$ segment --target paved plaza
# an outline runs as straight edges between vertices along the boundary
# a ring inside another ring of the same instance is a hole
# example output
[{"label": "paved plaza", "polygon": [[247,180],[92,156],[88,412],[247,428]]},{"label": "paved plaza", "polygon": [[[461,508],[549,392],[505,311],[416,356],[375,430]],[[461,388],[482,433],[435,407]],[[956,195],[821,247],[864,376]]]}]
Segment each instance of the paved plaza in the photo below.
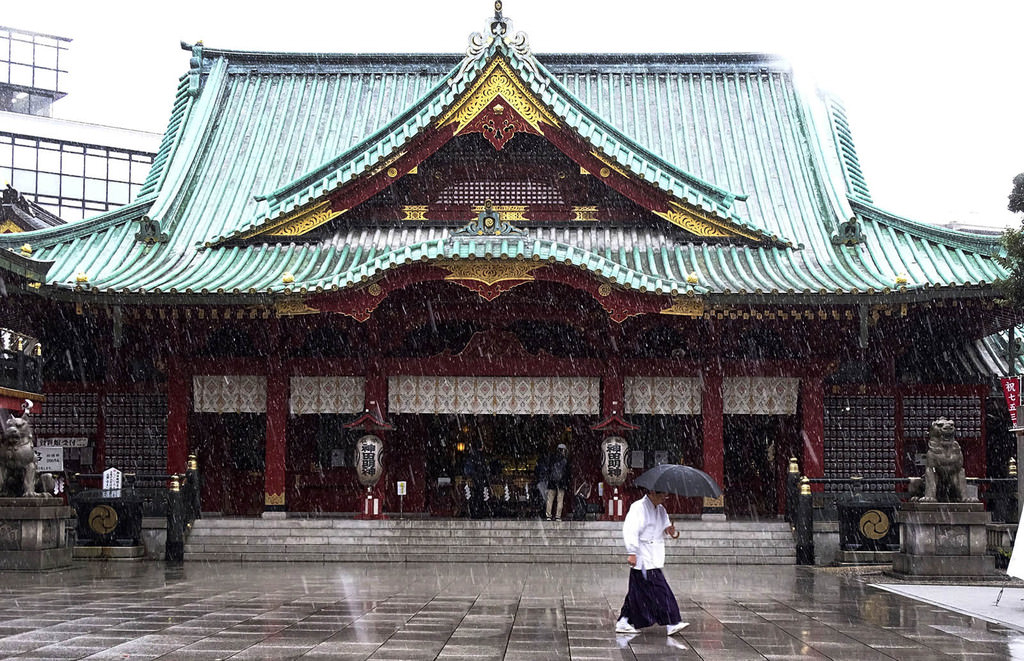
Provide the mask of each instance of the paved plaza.
[{"label": "paved plaza", "polygon": [[[692,624],[679,636],[667,639],[661,626],[631,637],[616,636],[612,628],[628,582],[626,566],[435,564],[190,563],[186,564],[93,562],[50,574],[0,573],[0,659],[330,659],[334,660],[505,659],[511,660],[812,659],[997,660],[1024,659],[1024,588],[1007,589],[998,607],[991,607],[999,588],[983,586],[945,590],[931,586],[891,585],[898,593],[870,585],[871,577],[805,567],[672,566],[665,572],[678,597],[684,619]],[[987,620],[969,613],[981,603],[992,608]]]}]

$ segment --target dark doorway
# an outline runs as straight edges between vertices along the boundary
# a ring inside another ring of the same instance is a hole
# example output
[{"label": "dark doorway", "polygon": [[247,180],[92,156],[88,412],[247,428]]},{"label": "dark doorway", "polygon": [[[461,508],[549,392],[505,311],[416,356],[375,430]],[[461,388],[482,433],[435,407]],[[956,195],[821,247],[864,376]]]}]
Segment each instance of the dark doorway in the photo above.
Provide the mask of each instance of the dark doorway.
[{"label": "dark doorway", "polygon": [[[494,517],[499,518],[540,516],[543,506],[542,495],[537,489],[536,468],[539,460],[562,442],[569,448],[573,490],[582,482],[588,457],[582,457],[590,433],[588,419],[575,416],[521,415],[435,415],[398,416],[396,425],[412,437],[421,438],[426,458],[427,510],[436,516]],[[474,479],[487,488],[486,499],[481,508],[480,501],[484,494],[474,492]],[[572,495],[567,492],[563,512],[572,511]]]},{"label": "dark doorway", "polygon": [[264,474],[266,423],[264,414],[230,414],[196,413],[189,419],[190,446],[196,453],[201,466],[206,467],[206,477],[202,482],[201,506],[203,511],[219,512],[227,516],[257,516],[262,513],[264,501]]},{"label": "dark doorway", "polygon": [[788,416],[727,415],[724,419],[724,478],[725,512],[728,518],[747,519],[776,518],[780,511],[783,488],[783,473],[789,456],[793,453],[795,448],[793,426]]}]

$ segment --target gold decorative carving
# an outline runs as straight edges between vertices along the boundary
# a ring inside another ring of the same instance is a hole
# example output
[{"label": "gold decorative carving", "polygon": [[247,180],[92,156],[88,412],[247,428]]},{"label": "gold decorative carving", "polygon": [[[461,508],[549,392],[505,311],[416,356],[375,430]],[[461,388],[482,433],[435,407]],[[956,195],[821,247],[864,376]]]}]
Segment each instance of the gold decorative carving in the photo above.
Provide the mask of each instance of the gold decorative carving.
[{"label": "gold decorative carving", "polygon": [[387,169],[386,173],[389,178],[393,178],[397,177],[398,173],[398,169],[392,166]]},{"label": "gold decorative carving", "polygon": [[304,301],[300,299],[286,299],[275,302],[275,308],[276,316],[280,317],[304,315],[309,314],[318,314],[319,311],[306,305]]},{"label": "gold decorative carving", "polygon": [[23,232],[22,228],[21,228],[12,221],[8,220],[0,224],[0,234],[4,234],[19,233]]},{"label": "gold decorative carving", "polygon": [[672,305],[659,311],[660,314],[684,316],[697,317],[704,315],[704,303],[702,299],[690,297],[673,297],[673,301]]},{"label": "gold decorative carving", "polygon": [[403,216],[400,220],[407,221],[423,221],[427,220],[426,215],[428,208],[426,205],[406,205],[402,207]]},{"label": "gold decorative carving", "polygon": [[572,211],[574,216],[571,220],[578,221],[596,221],[598,208],[595,206],[573,206]]},{"label": "gold decorative carving", "polygon": [[376,297],[380,296],[383,292],[382,288],[377,282],[372,283],[366,288],[368,293],[372,296]]},{"label": "gold decorative carving", "polygon": [[265,493],[265,506],[285,506],[285,496],[283,492],[279,493]]},{"label": "gold decorative carving", "polygon": [[657,211],[653,212],[659,216],[678,226],[699,236],[714,237],[742,237],[758,241],[762,240],[762,238],[750,232],[735,228],[725,221],[713,219],[702,212],[698,211],[692,207],[684,206],[674,201],[669,201],[669,210],[665,212]]},{"label": "gold decorative carving", "polygon": [[515,260],[447,260],[435,263],[436,265],[449,271],[450,275],[446,276],[445,280],[472,280],[490,286],[500,282],[511,281],[534,280],[531,272],[543,265]]},{"label": "gold decorative carving", "polygon": [[472,86],[437,121],[436,126],[441,127],[451,124],[456,124],[455,135],[461,133],[471,121],[485,109],[499,96],[521,116],[538,134],[543,134],[539,125],[544,123],[554,127],[561,126],[557,119],[520,79],[503,57],[494,57]]},{"label": "gold decorative carving", "polygon": [[607,167],[601,167],[599,173],[602,178],[606,178],[610,176],[611,170]]},{"label": "gold decorative carving", "polygon": [[[525,215],[526,205],[491,205],[489,210],[497,212],[501,215],[501,219],[509,222],[518,221],[527,221],[530,219]],[[485,211],[485,205],[476,205],[472,207],[471,212],[477,215]]]},{"label": "gold decorative carving", "polygon": [[305,234],[343,214],[345,210],[332,212],[329,201],[321,201],[313,207],[288,215],[265,233],[271,236],[297,236]]},{"label": "gold decorative carving", "polygon": [[724,508],[724,495],[716,498],[704,497],[702,505],[704,509],[720,509]]},{"label": "gold decorative carving", "polygon": [[598,292],[600,296],[605,297],[609,296],[611,294],[612,290],[611,286],[606,283],[602,283],[598,288]]},{"label": "gold decorative carving", "polygon": [[318,200],[312,204],[286,214],[273,221],[267,221],[259,227],[241,235],[241,238],[249,238],[260,235],[277,236],[298,236],[306,233],[324,224],[346,212],[348,210],[332,211],[328,200]]}]

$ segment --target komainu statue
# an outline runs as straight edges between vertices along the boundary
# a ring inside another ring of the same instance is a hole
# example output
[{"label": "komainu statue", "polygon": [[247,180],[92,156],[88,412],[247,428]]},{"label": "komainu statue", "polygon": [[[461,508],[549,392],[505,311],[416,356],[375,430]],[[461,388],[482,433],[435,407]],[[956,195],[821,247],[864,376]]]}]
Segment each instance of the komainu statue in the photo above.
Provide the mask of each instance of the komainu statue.
[{"label": "komainu statue", "polygon": [[20,417],[11,416],[3,426],[0,442],[0,497],[42,496],[47,495],[50,490],[48,483],[53,478],[48,473],[38,476],[44,489],[43,493],[37,492],[37,466],[34,448],[34,438],[27,411]]},{"label": "komainu statue", "polygon": [[930,426],[924,478],[911,478],[910,492],[916,496],[914,499],[923,502],[973,502],[977,499],[967,499],[966,478],[962,450],[955,438],[955,424],[947,418],[938,418]]}]

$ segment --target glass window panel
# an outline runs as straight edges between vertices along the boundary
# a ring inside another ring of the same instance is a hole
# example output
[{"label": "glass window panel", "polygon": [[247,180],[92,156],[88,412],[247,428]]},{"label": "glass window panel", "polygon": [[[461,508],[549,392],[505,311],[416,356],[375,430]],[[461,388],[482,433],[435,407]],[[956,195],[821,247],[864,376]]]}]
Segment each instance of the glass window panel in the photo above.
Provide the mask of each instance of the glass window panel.
[{"label": "glass window panel", "polygon": [[22,193],[30,194],[35,192],[35,172],[15,169],[13,172],[13,177],[12,186]]},{"label": "glass window panel", "polygon": [[127,183],[115,182],[110,182],[108,186],[108,201],[112,204],[119,205],[128,204],[129,188]]},{"label": "glass window panel", "polygon": [[130,185],[130,200],[137,199],[140,189],[141,191],[141,185]]},{"label": "glass window panel", "polygon": [[49,117],[50,115],[51,101],[46,96],[34,94],[29,97],[29,114],[36,116]]},{"label": "glass window panel", "polygon": [[35,147],[37,144],[37,140],[18,137],[14,140],[14,145],[28,146]]},{"label": "glass window panel", "polygon": [[12,181],[12,172],[11,168],[7,167],[0,166],[0,185],[4,185]]},{"label": "glass window panel", "polygon": [[32,76],[32,67],[18,64],[11,64],[10,71],[10,84],[19,85],[27,87],[31,87],[33,83]]},{"label": "glass window panel", "polygon": [[106,199],[106,182],[107,181],[87,178],[85,181],[85,193],[84,197],[86,200],[105,201]]},{"label": "glass window panel", "polygon": [[66,145],[63,155],[62,164],[62,173],[67,174],[80,176],[84,174],[84,158],[81,154],[73,153],[68,153]]},{"label": "glass window panel", "polygon": [[81,146],[70,144],[64,144],[64,152],[69,153],[83,154],[84,150]]},{"label": "glass window panel", "polygon": [[86,156],[85,169],[85,174],[87,177],[91,177],[99,179],[106,179],[107,175],[107,160],[103,157],[89,155]]},{"label": "glass window panel", "polygon": [[55,70],[51,69],[45,69],[35,68],[35,87],[50,90],[55,90],[57,82],[57,75]]},{"label": "glass window panel", "polygon": [[0,144],[9,144],[12,142],[12,138],[10,135],[0,134]]},{"label": "glass window panel", "polygon": [[48,67],[55,70],[57,64],[57,50],[53,45],[48,45],[37,38],[35,50],[35,63],[37,67]]},{"label": "glass window panel", "polygon": [[0,166],[5,166],[9,167],[13,165],[13,150],[12,145],[0,143]]},{"label": "glass window panel", "polygon": [[14,151],[14,161],[13,163],[16,168],[20,168],[28,170],[35,170],[37,166],[36,159],[37,150],[33,147],[15,146]]},{"label": "glass window panel", "polygon": [[115,160],[110,160],[108,163],[108,179],[112,180],[128,182],[129,180],[129,164],[127,161]]},{"label": "glass window panel", "polygon": [[39,172],[37,179],[37,193],[43,195],[53,195],[55,196],[60,194],[60,175],[43,172]]},{"label": "glass window panel", "polygon": [[38,151],[38,169],[42,171],[60,173],[60,152],[52,149],[47,149],[43,148]]},{"label": "glass window panel", "polygon": [[80,207],[68,206],[65,205],[60,207],[60,211],[58,214],[64,221],[69,222],[80,220],[84,217],[82,209]]},{"label": "glass window panel", "polygon": [[80,177],[76,177],[64,175],[61,177],[62,183],[62,196],[66,198],[76,198],[81,199],[83,196],[83,179]]},{"label": "glass window panel", "polygon": [[105,202],[96,202],[86,201],[84,205],[87,211],[98,212],[102,212],[107,210],[108,206]]},{"label": "glass window panel", "polygon": [[150,168],[150,164],[133,163],[131,169],[131,182],[140,184],[145,182],[146,177]]},{"label": "glass window panel", "polygon": [[45,202],[40,202],[40,206],[41,206],[51,213],[59,216],[59,205],[53,203]]},{"label": "glass window panel", "polygon": [[11,44],[11,52],[10,50],[11,61],[29,65],[32,63],[33,45],[30,41],[25,41],[23,37],[13,37]]},{"label": "glass window panel", "polygon": [[112,150],[107,153],[108,158],[112,159],[127,160],[129,159],[129,154],[126,152]]},{"label": "glass window panel", "polygon": [[91,155],[99,156],[105,158],[107,157],[108,153],[107,149],[100,147],[86,147],[86,154]]}]

